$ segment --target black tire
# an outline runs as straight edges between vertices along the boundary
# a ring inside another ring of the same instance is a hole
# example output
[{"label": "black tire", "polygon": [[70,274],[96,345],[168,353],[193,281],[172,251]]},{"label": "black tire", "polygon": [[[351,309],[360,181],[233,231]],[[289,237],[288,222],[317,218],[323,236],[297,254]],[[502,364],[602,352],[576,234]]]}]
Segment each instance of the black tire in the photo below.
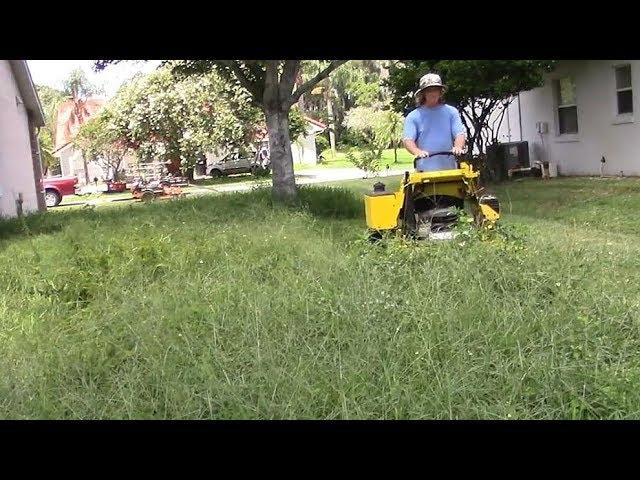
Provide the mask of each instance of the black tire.
[{"label": "black tire", "polygon": [[155,194],[153,191],[149,190],[142,192],[141,199],[144,202],[150,202],[154,200],[155,200]]},{"label": "black tire", "polygon": [[213,178],[218,178],[222,177],[222,171],[221,171],[217,169],[213,169],[212,171],[211,169],[210,176]]},{"label": "black tire", "polygon": [[45,192],[45,202],[47,207],[54,207],[60,204],[60,203],[62,199],[61,195],[56,191],[52,189],[46,189]]},{"label": "black tire", "polygon": [[374,243],[376,243],[382,240],[383,236],[381,231],[376,230],[372,230],[369,232],[369,236],[368,238],[369,242]]}]

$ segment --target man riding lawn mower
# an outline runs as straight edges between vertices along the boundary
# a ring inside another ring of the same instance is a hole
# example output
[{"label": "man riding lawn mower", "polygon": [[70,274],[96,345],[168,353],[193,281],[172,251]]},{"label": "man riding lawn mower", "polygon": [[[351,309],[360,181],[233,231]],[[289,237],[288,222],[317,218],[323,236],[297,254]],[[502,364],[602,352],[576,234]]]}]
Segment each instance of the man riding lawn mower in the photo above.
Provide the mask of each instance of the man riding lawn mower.
[{"label": "man riding lawn mower", "polygon": [[499,218],[499,202],[494,196],[481,194],[483,189],[476,183],[479,175],[467,162],[458,162],[457,158],[463,153],[466,141],[464,128],[458,111],[453,107],[445,104],[443,100],[444,87],[439,76],[434,74],[427,74],[420,79],[420,87],[415,96],[418,107],[406,117],[404,131],[404,144],[406,149],[415,156],[413,174],[406,171],[398,192],[387,192],[381,183],[374,184],[374,191],[365,195],[365,208],[367,225],[372,232],[372,239],[380,239],[384,231],[399,231],[403,236],[421,239],[450,239],[454,237],[453,229],[467,200],[477,227],[493,226]]}]

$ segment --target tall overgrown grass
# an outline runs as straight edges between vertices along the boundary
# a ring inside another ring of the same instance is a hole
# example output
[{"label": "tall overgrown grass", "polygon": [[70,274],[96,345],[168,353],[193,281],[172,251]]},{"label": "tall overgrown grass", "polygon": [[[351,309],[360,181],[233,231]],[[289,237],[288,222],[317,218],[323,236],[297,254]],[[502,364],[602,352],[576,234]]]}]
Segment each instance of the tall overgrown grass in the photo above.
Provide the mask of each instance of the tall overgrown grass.
[{"label": "tall overgrown grass", "polygon": [[505,211],[503,233],[483,242],[472,235],[451,242],[420,245],[393,239],[374,246],[366,241],[361,194],[372,182],[344,182],[342,188],[302,188],[299,208],[273,206],[268,191],[195,198],[157,204],[52,213],[0,223],[0,418],[514,418],[637,418],[640,414],[640,290],[635,278],[640,262],[640,222],[634,214],[640,204],[640,182],[572,179],[547,182],[522,182],[497,189]]}]

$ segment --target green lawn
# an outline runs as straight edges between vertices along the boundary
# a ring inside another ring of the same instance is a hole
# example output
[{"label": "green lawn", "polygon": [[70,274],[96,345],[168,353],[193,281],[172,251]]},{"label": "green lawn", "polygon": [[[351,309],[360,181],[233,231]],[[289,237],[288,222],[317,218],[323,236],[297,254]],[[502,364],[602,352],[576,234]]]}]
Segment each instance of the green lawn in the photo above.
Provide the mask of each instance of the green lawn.
[{"label": "green lawn", "polygon": [[[329,149],[322,152],[322,154],[326,160],[326,161],[318,165],[313,165],[301,164],[295,165],[295,170],[301,170],[313,168],[353,168],[354,166],[347,158],[345,152],[337,152],[335,156],[332,153],[330,149]],[[398,162],[395,164],[394,150],[390,149],[384,150],[380,163],[383,169],[387,164],[392,168],[402,168],[413,164],[413,156],[403,148],[398,148],[397,151]]]},{"label": "green lawn", "polygon": [[[273,207],[268,191],[210,196],[149,204],[125,204],[118,208],[61,210],[0,224],[0,418],[540,418],[640,418],[640,284],[635,280],[640,264],[640,180],[556,179],[519,181],[495,188],[503,202],[503,225],[520,239],[488,242],[474,241],[414,245],[396,241],[377,247],[366,242],[361,195],[374,181],[345,181],[337,191],[328,187],[302,188],[302,208]],[[385,180],[392,189],[397,178]]]}]

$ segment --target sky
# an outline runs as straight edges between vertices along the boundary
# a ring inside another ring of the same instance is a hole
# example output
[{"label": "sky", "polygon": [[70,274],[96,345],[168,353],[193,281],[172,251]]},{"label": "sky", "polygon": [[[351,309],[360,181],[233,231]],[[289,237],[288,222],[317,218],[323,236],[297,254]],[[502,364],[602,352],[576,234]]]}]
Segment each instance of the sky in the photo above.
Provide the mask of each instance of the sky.
[{"label": "sky", "polygon": [[138,72],[148,73],[160,64],[161,60],[141,61],[124,61],[115,65],[110,65],[100,72],[94,72],[93,67],[95,60],[27,60],[33,81],[37,85],[44,85],[61,90],[63,82],[72,70],[79,68],[83,70],[90,81],[99,87],[103,88],[105,98],[111,98],[122,84]]}]

